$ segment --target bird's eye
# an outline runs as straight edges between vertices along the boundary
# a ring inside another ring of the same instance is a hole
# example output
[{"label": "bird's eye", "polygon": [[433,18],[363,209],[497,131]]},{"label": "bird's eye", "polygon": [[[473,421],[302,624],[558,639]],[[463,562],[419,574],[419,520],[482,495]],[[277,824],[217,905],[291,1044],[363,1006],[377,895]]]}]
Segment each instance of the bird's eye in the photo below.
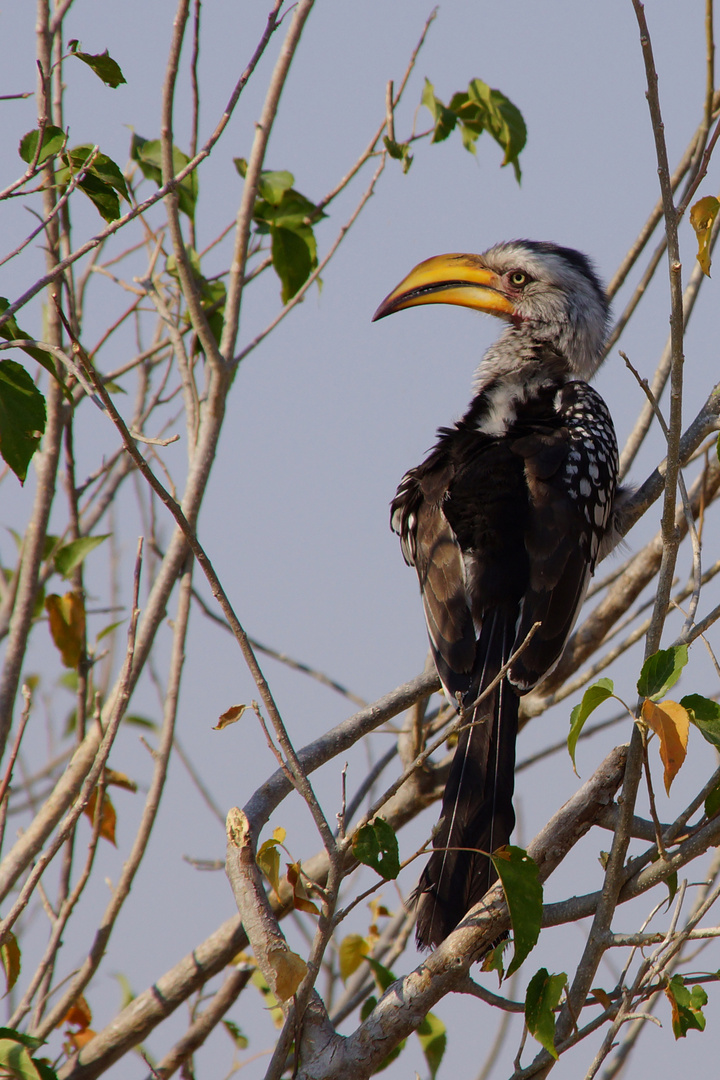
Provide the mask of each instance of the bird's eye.
[{"label": "bird's eye", "polygon": [[519,288],[525,286],[530,279],[528,274],[521,270],[516,270],[511,273],[509,279],[512,285]]}]

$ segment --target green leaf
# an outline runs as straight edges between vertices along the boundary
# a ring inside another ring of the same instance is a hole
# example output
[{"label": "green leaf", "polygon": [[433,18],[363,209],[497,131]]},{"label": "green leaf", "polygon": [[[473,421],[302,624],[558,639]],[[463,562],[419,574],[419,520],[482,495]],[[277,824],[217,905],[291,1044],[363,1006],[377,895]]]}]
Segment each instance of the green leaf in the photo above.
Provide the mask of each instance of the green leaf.
[{"label": "green leaf", "polygon": [[271,250],[273,266],[282,283],[281,298],[285,305],[299,290],[312,272],[313,264],[312,256],[305,238],[297,232],[287,228],[273,227],[271,231]]},{"label": "green leaf", "polygon": [[363,1023],[371,1013],[378,1003],[378,998],[374,995],[370,995],[363,1003],[360,1012],[360,1019]]},{"label": "green leaf", "polygon": [[[384,991],[395,979],[394,975],[376,961],[368,958],[368,962],[375,972]],[[402,1040],[386,1057],[375,1070],[373,1075],[383,1071],[399,1056],[406,1044],[406,1040]],[[377,999],[376,995],[371,995],[364,1002],[360,1011],[361,1022],[365,1021],[377,1005]]]},{"label": "green leaf", "polygon": [[8,1075],[15,1080],[41,1080],[41,1075],[31,1057],[28,1048],[14,1039],[0,1038],[0,1066],[7,1070]]},{"label": "green leaf", "polygon": [[391,970],[387,968],[381,963],[371,957],[367,957],[367,962],[372,970],[383,993],[395,982],[397,981],[397,977]]},{"label": "green leaf", "polygon": [[528,986],[525,1002],[525,1020],[529,1031],[554,1059],[559,1059],[554,1044],[556,1022],[554,1012],[567,985],[567,973],[549,975],[546,968],[541,968],[533,977]]},{"label": "green leaf", "polygon": [[398,842],[392,827],[382,817],[376,817],[373,822],[363,826],[355,833],[352,845],[353,854],[359,862],[372,867],[384,880],[393,880],[398,876],[400,868]]},{"label": "green leaf", "polygon": [[402,162],[403,174],[408,172],[413,160],[413,156],[409,152],[409,143],[398,143],[384,135],[383,140],[384,144],[390,156],[394,159]]},{"label": "green leaf", "polygon": [[[41,150],[38,159],[38,165],[42,164],[62,149],[66,139],[65,131],[53,125],[47,125],[42,132]],[[41,133],[39,129],[33,129],[25,134],[20,142],[18,150],[21,159],[29,164],[34,160]]]},{"label": "green leaf", "polygon": [[476,154],[476,143],[480,134],[487,130],[504,151],[503,167],[511,163],[518,183],[522,177],[518,158],[526,143],[527,133],[525,122],[519,110],[501,91],[492,88],[480,79],[472,79],[466,92],[456,92],[446,107],[435,94],[433,85],[426,79],[421,101],[431,112],[435,125],[431,142],[444,141],[458,124],[463,144],[469,152]]},{"label": "green leaf", "polygon": [[122,973],[114,973],[114,977],[118,983],[121,991],[121,1000],[120,1009],[123,1010],[135,1000],[137,995],[133,991],[127,976]]},{"label": "green leaf", "polygon": [[570,723],[570,730],[567,742],[569,752],[574,770],[577,776],[575,756],[578,739],[586,720],[597,707],[613,695],[615,687],[611,679],[601,678],[595,683],[588,687],[584,694],[581,702],[572,709]]},{"label": "green leaf", "polygon": [[664,695],[678,680],[688,660],[688,646],[683,644],[660,650],[651,656],[644,662],[637,685],[638,694],[644,698],[656,699]]},{"label": "green leaf", "polygon": [[292,188],[294,181],[294,176],[288,170],[272,171],[267,170],[261,172],[258,187],[258,195],[272,205],[279,206],[286,192]]},{"label": "green leaf", "polygon": [[308,229],[312,232],[309,222],[319,220],[327,215],[318,211],[317,206],[300,193],[292,189],[285,191],[279,203],[272,203],[260,198],[256,203],[253,214],[255,222],[261,227],[259,231],[268,231],[271,225],[280,226],[297,231]]},{"label": "green leaf", "polygon": [[271,193],[274,202],[262,197],[257,199],[253,214],[257,232],[262,235],[270,233],[271,239],[271,251],[274,269],[280,278],[282,286],[281,294],[283,303],[287,303],[299,290],[317,265],[317,248],[312,223],[325,216],[314,203],[291,187],[280,191],[291,173],[273,173],[268,175],[275,178]]},{"label": "green leaf", "polygon": [[690,992],[681,975],[674,975],[665,989],[665,993],[671,1003],[672,1011],[672,1027],[676,1039],[685,1038],[689,1029],[704,1031],[706,1023],[706,1019],[701,1010],[707,1003],[707,994],[701,986],[697,985]]},{"label": "green leaf", "polygon": [[447,1043],[447,1032],[445,1024],[434,1014],[428,1013],[425,1018],[416,1030],[422,1050],[429,1068],[431,1080],[434,1080],[446,1049]]},{"label": "green leaf", "polygon": [[21,967],[21,955],[17,939],[12,931],[8,931],[7,937],[0,947],[0,956],[5,974],[6,984],[6,993],[9,993],[15,984],[20,973]]},{"label": "green leaf", "polygon": [[89,174],[80,181],[78,186],[89,198],[105,221],[110,222],[117,220],[121,215],[119,200],[118,196],[109,185]]},{"label": "green leaf", "polygon": [[720,720],[720,702],[694,693],[685,696],[681,699],[680,703],[688,712],[691,716],[691,720],[696,721],[711,722],[716,720]]},{"label": "green leaf", "polygon": [[246,177],[247,172],[248,164],[247,160],[241,157],[237,157],[232,159],[236,169],[236,170],[243,179]]},{"label": "green leaf", "polygon": [[[200,261],[196,251],[191,245],[186,245],[186,254],[195,279],[199,287],[201,295],[201,305],[206,314],[210,328],[217,343],[221,339],[224,323],[224,312],[226,297],[226,286],[222,280],[208,280],[202,275]],[[170,254],[166,261],[166,270],[179,282],[179,273],[175,256]],[[195,337],[193,343],[194,353],[200,352],[201,346]],[[186,315],[187,324],[190,325],[190,317]]]},{"label": "green leaf", "polygon": [[508,905],[513,931],[514,954],[506,973],[507,978],[516,971],[536,944],[540,931],[542,915],[543,890],[538,878],[538,866],[523,849],[512,845],[508,845],[492,855],[492,861],[503,887]]},{"label": "green leaf", "polygon": [[668,908],[674,899],[678,888],[678,880],[677,871],[673,871],[665,880],[666,885],[668,889],[668,900],[667,902]]},{"label": "green leaf", "polygon": [[708,795],[705,800],[704,807],[705,814],[709,818],[715,817],[719,811],[720,813],[720,783]]},{"label": "green leaf", "polygon": [[78,173],[85,165],[88,160],[92,158],[89,168],[89,173],[108,186],[112,188],[128,202],[129,194],[124,176],[118,165],[109,156],[98,151],[92,156],[95,149],[94,145],[84,144],[71,148],[63,157],[65,168],[57,171],[56,178],[59,183],[63,185],[69,182],[72,173]]},{"label": "green leaf", "polygon": [[123,624],[125,620],[120,620],[110,624],[102,629],[96,636],[96,644],[105,637],[111,634],[116,629]]},{"label": "green leaf", "polygon": [[[26,332],[20,328],[14,316],[10,316],[0,327],[0,335],[6,340],[34,339],[35,335]],[[30,346],[22,349],[51,374],[57,378],[55,366],[51,356],[46,351]],[[0,296],[0,315],[4,314],[10,304],[7,298]]]},{"label": "green leaf", "polygon": [[481,969],[483,972],[496,971],[498,975],[498,986],[502,983],[505,974],[504,961],[504,954],[509,942],[505,939],[501,941],[482,958]]},{"label": "green leaf", "polygon": [[249,1039],[242,1032],[238,1025],[231,1020],[223,1019],[222,1023],[228,1033],[233,1041],[237,1049],[245,1050],[249,1045]]},{"label": "green leaf", "polygon": [[81,537],[69,543],[58,550],[54,560],[55,568],[63,577],[68,578],[77,567],[82,564],[87,555],[112,534],[103,534],[94,537],[90,536]]},{"label": "green leaf", "polygon": [[138,714],[127,714],[123,719],[123,723],[135,726],[148,730],[158,730],[158,724],[154,721]]},{"label": "green leaf", "polygon": [[490,87],[480,79],[474,79],[469,83],[468,92],[470,101],[477,105],[478,117],[483,125],[505,152],[502,166],[512,164],[518,184],[522,178],[518,158],[526,143],[527,137],[527,129],[522,115],[515,105],[500,91]]},{"label": "green leaf", "polygon": [[436,143],[443,141],[447,138],[455,127],[458,119],[457,115],[452,109],[448,108],[435,96],[433,84],[426,78],[424,88],[422,93],[421,102],[431,112],[435,126],[431,142]]},{"label": "green leaf", "polygon": [[47,1059],[43,1058],[44,1059],[32,1059],[39,1073],[41,1080],[59,1080],[56,1070],[49,1064]]},{"label": "green leaf", "polygon": [[[137,162],[145,177],[155,182],[158,186],[162,186],[162,161],[160,140],[147,140],[133,133],[131,144],[131,158]],[[181,181],[177,189],[179,209],[185,213],[193,221],[198,194],[197,172],[193,171]],[[188,163],[190,159],[178,148],[173,146],[173,171],[176,176]]]},{"label": "green leaf", "polygon": [[63,187],[69,184],[73,176],[85,171],[77,186],[88,196],[104,219],[109,222],[116,220],[121,216],[119,196],[129,199],[126,183],[122,172],[112,159],[98,151],[93,155],[95,148],[89,145],[79,145],[61,156],[65,166],[57,170],[56,179],[59,186]]},{"label": "green leaf", "polygon": [[687,710],[690,720],[708,742],[720,750],[720,704],[716,701],[704,697],[698,694],[685,695],[679,703]]},{"label": "green leaf", "polygon": [[18,1042],[27,1047],[30,1051],[35,1051],[45,1043],[44,1039],[24,1033],[8,1027],[0,1027],[0,1038],[6,1038]]},{"label": "green leaf", "polygon": [[78,51],[72,51],[73,55],[90,67],[107,86],[114,88],[126,82],[120,67],[109,55],[107,48],[102,54],[90,54]]},{"label": "green leaf", "polygon": [[28,373],[22,366],[14,361],[5,359],[0,361],[0,454],[21,482],[25,481],[28,465],[39,444],[45,429],[46,419],[45,400]]}]

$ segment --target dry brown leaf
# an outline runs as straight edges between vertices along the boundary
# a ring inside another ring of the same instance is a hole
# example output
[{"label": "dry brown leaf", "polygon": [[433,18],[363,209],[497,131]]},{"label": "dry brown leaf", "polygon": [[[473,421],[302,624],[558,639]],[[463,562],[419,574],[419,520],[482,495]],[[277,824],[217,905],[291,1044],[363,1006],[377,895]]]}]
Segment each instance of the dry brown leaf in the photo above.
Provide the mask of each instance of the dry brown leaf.
[{"label": "dry brown leaf", "polygon": [[213,730],[221,730],[230,725],[237,722],[242,716],[248,707],[245,703],[229,707],[219,718],[218,724],[213,727]]},{"label": "dry brown leaf", "polygon": [[48,595],[45,600],[45,607],[48,614],[51,635],[54,643],[60,652],[63,664],[69,668],[77,668],[80,660],[85,638],[85,613],[83,597],[79,592],[69,592],[61,596],[54,594]]},{"label": "dry brown leaf", "polygon": [[642,707],[642,718],[658,736],[660,743],[660,756],[664,766],[664,780],[666,792],[669,794],[671,784],[685,760],[689,727],[689,716],[686,709],[680,704],[669,699],[659,703],[646,699]]},{"label": "dry brown leaf", "polygon": [[597,1001],[607,1010],[612,1007],[612,1002],[607,992],[601,988],[593,988],[591,991]]},{"label": "dry brown leaf", "polygon": [[301,866],[300,861],[292,864],[286,864],[287,868],[287,879],[293,890],[293,900],[295,909],[301,911],[319,916],[320,912],[317,906],[309,898],[301,874]]},{"label": "dry brown leaf", "polygon": [[268,961],[275,975],[274,992],[279,1001],[286,1001],[294,995],[307,972],[307,964],[299,955],[287,949],[274,949],[268,955]]}]

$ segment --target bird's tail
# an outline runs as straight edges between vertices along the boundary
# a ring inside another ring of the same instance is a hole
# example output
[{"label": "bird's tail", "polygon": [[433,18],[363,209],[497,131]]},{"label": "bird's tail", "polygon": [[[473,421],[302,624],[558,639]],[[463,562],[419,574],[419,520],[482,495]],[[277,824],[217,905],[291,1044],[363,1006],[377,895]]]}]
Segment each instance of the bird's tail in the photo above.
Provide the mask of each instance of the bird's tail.
[{"label": "bird's tail", "polygon": [[[461,731],[444,794],[441,815],[433,841],[434,850],[422,874],[415,895],[417,899],[417,943],[421,948],[438,945],[483,896],[497,877],[488,854],[508,842],[516,820],[512,804],[519,698],[511,685],[504,679],[468,715],[468,727]],[[514,636],[507,620],[497,613],[486,622],[478,644],[484,663],[480,691],[490,684],[509,657]]]}]

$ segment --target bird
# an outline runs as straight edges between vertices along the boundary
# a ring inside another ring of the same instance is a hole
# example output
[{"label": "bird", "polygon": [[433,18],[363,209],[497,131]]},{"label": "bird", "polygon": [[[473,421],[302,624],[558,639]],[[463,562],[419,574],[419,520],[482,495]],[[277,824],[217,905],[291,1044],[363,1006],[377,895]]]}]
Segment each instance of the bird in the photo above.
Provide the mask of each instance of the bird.
[{"label": "bird", "polygon": [[618,467],[617,443],[611,415],[602,397],[589,383],[603,359],[610,305],[592,261],[581,252],[549,242],[522,239],[497,244],[481,254],[454,253],[432,257],[417,265],[381,303],[372,321],[413,306],[440,303],[464,306],[498,317],[507,324],[497,341],[486,351],[475,373],[472,399],[462,419],[438,430],[436,444],[422,463],[404,474],[391,505],[391,527],[399,536],[404,560],[417,571],[431,651],[445,695],[460,713],[461,724],[430,857],[412,898],[417,904],[416,943],[423,949],[439,945],[498,879],[489,855],[508,843],[515,824],[513,804],[515,753],[520,699],[555,668],[581,608],[595,564],[617,543]]}]

